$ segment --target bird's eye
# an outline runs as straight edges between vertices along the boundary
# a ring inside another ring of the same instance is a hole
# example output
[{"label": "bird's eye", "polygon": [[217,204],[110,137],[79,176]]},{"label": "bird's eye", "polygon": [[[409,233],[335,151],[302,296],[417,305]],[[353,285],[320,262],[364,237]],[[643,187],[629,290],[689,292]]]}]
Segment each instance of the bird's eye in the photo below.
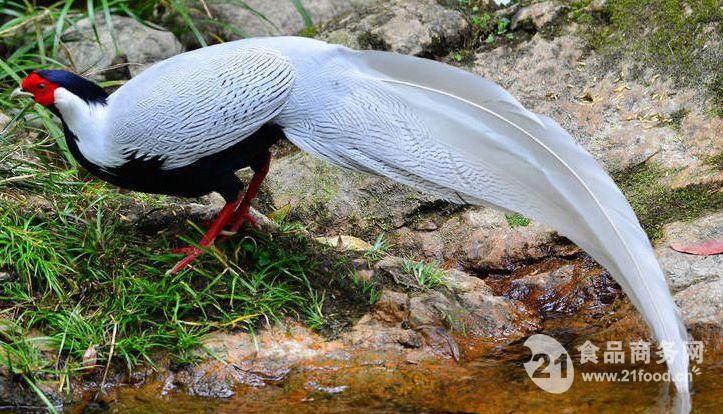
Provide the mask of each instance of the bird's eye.
[{"label": "bird's eye", "polygon": [[46,85],[44,83],[40,83],[38,86],[38,89],[42,90],[45,89]]}]

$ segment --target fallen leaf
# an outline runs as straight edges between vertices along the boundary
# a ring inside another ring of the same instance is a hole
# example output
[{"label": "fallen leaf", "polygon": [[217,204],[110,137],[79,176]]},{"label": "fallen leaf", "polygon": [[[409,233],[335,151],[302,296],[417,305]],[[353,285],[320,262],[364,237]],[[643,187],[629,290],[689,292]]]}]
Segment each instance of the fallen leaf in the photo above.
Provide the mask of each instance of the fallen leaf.
[{"label": "fallen leaf", "polygon": [[87,369],[94,369],[97,365],[97,344],[91,344],[86,350],[83,356],[82,361],[82,366]]},{"label": "fallen leaf", "polygon": [[715,241],[710,241],[687,245],[680,243],[673,243],[669,246],[672,249],[679,252],[688,254],[704,256],[715,255],[723,253],[723,240],[713,240]]},{"label": "fallen leaf", "polygon": [[356,251],[366,251],[371,250],[373,246],[365,241],[355,237],[346,235],[340,235],[337,237],[318,237],[315,239],[317,242],[342,249]]},{"label": "fallen leaf", "polygon": [[594,102],[594,98],[590,92],[586,90],[582,95],[578,97],[580,99],[587,102]]},{"label": "fallen leaf", "polygon": [[291,204],[285,204],[285,205],[272,212],[268,214],[268,218],[278,223],[282,222],[292,210],[293,208]]}]

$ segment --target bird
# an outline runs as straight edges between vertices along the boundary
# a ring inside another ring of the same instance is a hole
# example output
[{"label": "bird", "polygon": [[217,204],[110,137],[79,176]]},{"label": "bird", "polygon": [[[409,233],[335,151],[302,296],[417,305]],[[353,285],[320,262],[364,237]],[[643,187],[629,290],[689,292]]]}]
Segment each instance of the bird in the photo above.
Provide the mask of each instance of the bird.
[{"label": "bird", "polygon": [[[48,69],[31,72],[11,95],[31,97],[61,118],[69,152],[89,173],[117,186],[141,192],[192,197],[218,191],[226,203],[199,243],[184,250],[187,256],[171,270],[175,272],[186,267],[228,227],[233,232],[249,220],[249,208],[269,169],[271,146],[282,136],[304,151],[339,166],[356,171],[383,176],[452,203],[487,206],[524,215],[549,225],[580,247],[610,272],[648,323],[659,342],[668,343],[677,357],[666,361],[677,390],[675,406],[679,412],[691,411],[685,329],[647,236],[627,200],[601,165],[552,118],[526,110],[515,97],[493,82],[459,68],[437,61],[385,51],[359,51],[313,39],[298,37],[269,37],[237,40],[182,53],[151,66],[110,94],[94,83],[68,71]],[[248,166],[255,173],[246,187],[234,173]]]}]

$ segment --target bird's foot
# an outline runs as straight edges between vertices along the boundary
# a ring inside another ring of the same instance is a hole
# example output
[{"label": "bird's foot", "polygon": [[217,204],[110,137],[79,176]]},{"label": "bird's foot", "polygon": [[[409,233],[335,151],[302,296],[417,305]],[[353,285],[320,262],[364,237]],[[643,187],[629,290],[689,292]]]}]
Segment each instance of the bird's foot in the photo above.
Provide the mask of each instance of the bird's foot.
[{"label": "bird's foot", "polygon": [[234,225],[231,227],[230,232],[235,233],[244,223],[248,223],[257,230],[261,227],[255,217],[253,217],[248,211],[238,214],[235,218],[234,216],[235,221]]},{"label": "bird's foot", "polygon": [[203,253],[203,250],[197,247],[193,246],[184,247],[175,249],[171,249],[173,253],[186,254],[185,258],[177,263],[171,270],[170,273],[174,274],[178,272],[183,269],[196,259],[199,255]]},{"label": "bird's foot", "polygon": [[173,254],[189,254],[195,251],[197,248],[193,246],[187,246],[183,247],[173,248],[169,251]]}]

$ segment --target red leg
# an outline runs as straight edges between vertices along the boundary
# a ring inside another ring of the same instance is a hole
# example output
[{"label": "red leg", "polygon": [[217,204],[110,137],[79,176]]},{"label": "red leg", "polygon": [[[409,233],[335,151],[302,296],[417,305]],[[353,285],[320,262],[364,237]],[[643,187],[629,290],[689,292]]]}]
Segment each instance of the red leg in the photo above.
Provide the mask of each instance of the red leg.
[{"label": "red leg", "polygon": [[249,211],[252,201],[256,196],[264,179],[268,172],[271,158],[269,153],[264,163],[255,173],[249,184],[245,194],[231,221],[233,224],[230,230],[232,233],[235,232],[247,221],[251,222],[252,225],[256,225],[255,220],[249,215]]},{"label": "red leg", "polygon": [[[232,218],[241,201],[240,197],[239,200],[225,205],[211,226],[204,235],[199,244],[202,247],[212,246],[215,240],[226,225]],[[176,250],[187,254],[186,258],[179,262],[171,271],[172,274],[176,273],[185,267],[198,257],[203,251],[199,248],[193,246]]]}]

